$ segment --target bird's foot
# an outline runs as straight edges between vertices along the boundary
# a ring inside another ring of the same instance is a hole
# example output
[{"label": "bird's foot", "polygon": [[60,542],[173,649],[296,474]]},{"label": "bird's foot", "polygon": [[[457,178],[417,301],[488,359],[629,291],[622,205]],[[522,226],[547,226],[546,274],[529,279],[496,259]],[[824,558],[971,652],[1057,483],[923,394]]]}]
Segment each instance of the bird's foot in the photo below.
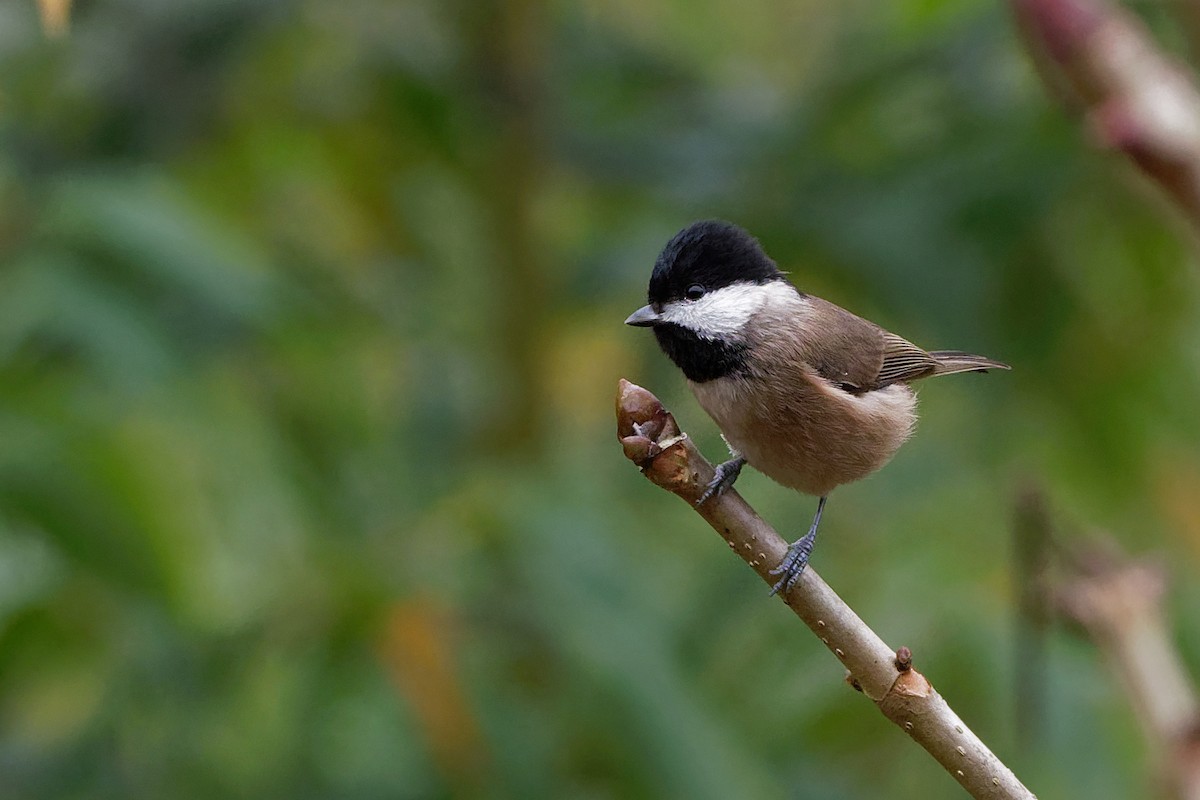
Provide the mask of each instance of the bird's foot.
[{"label": "bird's foot", "polygon": [[774,585],[770,591],[769,596],[781,593],[785,598],[799,579],[807,565],[814,546],[816,534],[815,524],[806,535],[789,545],[785,555],[778,566],[772,569],[769,574],[782,576]]},{"label": "bird's foot", "polygon": [[746,463],[746,459],[738,456],[728,461],[722,463],[715,468],[715,476],[707,485],[705,491],[694,504],[698,507],[713,497],[718,497],[733,486],[740,474],[741,469]]}]

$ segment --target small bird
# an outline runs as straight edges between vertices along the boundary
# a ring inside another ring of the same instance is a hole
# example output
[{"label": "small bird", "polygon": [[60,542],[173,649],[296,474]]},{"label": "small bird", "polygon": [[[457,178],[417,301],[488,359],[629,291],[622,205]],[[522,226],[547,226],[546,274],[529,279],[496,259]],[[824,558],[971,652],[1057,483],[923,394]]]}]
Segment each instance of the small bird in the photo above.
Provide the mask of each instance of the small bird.
[{"label": "small bird", "polygon": [[783,560],[770,574],[781,576],[770,592],[788,594],[808,563],[827,497],[835,487],[864,478],[886,464],[915,429],[917,400],[909,382],[933,376],[1011,368],[1000,361],[959,351],[927,351],[834,304],[796,289],[748,232],[726,221],[708,220],[691,224],[673,237],[657,258],[648,287],[648,304],[630,315],[625,324],[652,328],[662,350],[681,369],[700,404],[720,428],[732,458],[719,465],[697,506],[729,489],[746,463],[783,485],[820,498],[809,532],[790,545]]}]

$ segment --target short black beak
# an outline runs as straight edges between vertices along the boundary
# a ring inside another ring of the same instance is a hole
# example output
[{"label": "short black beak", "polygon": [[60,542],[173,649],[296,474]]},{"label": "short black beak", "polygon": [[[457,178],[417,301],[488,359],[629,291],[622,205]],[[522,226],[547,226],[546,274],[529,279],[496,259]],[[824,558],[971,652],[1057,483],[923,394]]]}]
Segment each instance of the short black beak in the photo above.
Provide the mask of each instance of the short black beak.
[{"label": "short black beak", "polygon": [[655,312],[651,306],[647,305],[637,310],[625,320],[625,324],[633,326],[644,327],[651,327],[661,322],[661,318],[657,312]]}]

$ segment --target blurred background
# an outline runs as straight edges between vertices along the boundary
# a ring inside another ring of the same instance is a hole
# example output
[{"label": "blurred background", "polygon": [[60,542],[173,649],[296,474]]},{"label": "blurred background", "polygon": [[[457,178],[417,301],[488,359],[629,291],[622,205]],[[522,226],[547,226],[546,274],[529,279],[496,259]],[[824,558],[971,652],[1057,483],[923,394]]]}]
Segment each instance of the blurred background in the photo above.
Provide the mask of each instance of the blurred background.
[{"label": "blurred background", "polygon": [[[1175,578],[1168,600],[1185,660],[1200,668],[1200,396],[1200,295],[1193,255],[1161,201],[1117,156],[1098,154],[1040,86],[1003,5],[979,0],[584,0],[347,0],[112,0],[75,3],[68,36],[46,37],[34,1],[9,0],[0,18],[0,797],[49,798],[959,797],[951,778],[842,682],[842,669],[695,514],[638,475],[614,441],[613,394],[621,376],[657,392],[712,459],[725,454],[718,436],[650,335],[621,323],[640,304],[657,250],[690,220],[717,215],[749,227],[795,282],[928,347],[969,349],[1012,362],[1014,371],[924,384],[920,432],[886,470],[831,497],[815,567],[891,645],[903,644],[959,714],[1043,797],[1141,797],[1152,779],[1134,716],[1091,645],[1066,630],[1050,636],[1035,725],[1018,727],[1013,503],[1022,485],[1044,486],[1059,519],[1111,531],[1134,553],[1163,553]],[[816,503],[748,472],[739,490],[789,537],[807,527]],[[1164,3],[1137,8],[1178,53],[1186,50]]]}]

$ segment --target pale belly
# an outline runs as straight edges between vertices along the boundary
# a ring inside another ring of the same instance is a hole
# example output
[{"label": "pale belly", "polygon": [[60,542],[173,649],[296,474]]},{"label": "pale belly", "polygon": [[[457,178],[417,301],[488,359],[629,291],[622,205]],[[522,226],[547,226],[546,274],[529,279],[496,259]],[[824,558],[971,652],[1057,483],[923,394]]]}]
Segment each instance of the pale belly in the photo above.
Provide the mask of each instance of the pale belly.
[{"label": "pale belly", "polygon": [[837,486],[863,478],[886,464],[913,431],[916,419],[916,397],[907,385],[897,384],[858,396],[851,395],[816,377],[806,375],[792,381],[772,383],[787,391],[774,391],[763,380],[732,377],[690,385],[701,406],[714,419],[732,448],[741,454],[751,466],[781,484],[812,495],[824,496]]}]

